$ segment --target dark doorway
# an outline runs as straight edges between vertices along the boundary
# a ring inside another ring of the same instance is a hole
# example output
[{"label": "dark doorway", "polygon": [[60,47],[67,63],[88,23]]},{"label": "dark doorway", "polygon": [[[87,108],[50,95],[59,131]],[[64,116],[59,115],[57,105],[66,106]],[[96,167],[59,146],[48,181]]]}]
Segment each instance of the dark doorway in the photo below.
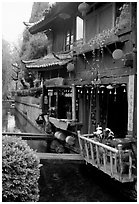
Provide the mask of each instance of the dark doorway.
[{"label": "dark doorway", "polygon": [[124,138],[127,133],[127,129],[128,115],[128,110],[127,93],[125,87],[119,86],[121,87],[116,88],[116,94],[113,93],[115,92],[108,93],[109,95],[108,94],[107,108],[108,106],[107,113],[107,127],[111,129],[114,133],[116,137]]},{"label": "dark doorway", "polygon": [[72,104],[72,98],[70,97],[66,97],[61,95],[61,97],[59,94],[58,101],[58,118],[61,119],[67,119],[67,113],[70,112],[71,112]]}]

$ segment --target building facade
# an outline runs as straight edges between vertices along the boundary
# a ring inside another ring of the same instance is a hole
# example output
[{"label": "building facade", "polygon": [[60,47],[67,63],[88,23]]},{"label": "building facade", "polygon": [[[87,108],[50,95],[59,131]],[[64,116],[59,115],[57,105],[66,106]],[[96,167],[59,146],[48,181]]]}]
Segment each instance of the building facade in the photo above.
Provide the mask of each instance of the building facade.
[{"label": "building facade", "polygon": [[28,70],[38,72],[38,75],[43,83],[43,112],[50,114],[53,122],[57,127],[66,129],[65,125],[61,125],[60,121],[64,122],[69,125],[71,130],[75,133],[79,128],[82,133],[93,133],[98,125],[104,128],[110,128],[114,133],[115,137],[119,138],[123,138],[128,135],[136,138],[137,102],[136,94],[137,95],[136,42],[136,3],[127,2],[88,2],[84,3],[78,2],[58,2],[47,10],[43,19],[33,24],[29,27],[29,33],[34,34],[41,32],[45,32],[49,40],[49,43],[46,56],[37,60],[27,61],[22,61]]}]

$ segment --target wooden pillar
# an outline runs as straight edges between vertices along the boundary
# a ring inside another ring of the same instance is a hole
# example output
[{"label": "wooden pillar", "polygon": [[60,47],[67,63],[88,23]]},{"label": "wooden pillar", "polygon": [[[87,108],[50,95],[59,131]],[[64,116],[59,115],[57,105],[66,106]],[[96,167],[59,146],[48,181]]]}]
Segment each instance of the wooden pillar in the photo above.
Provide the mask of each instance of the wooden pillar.
[{"label": "wooden pillar", "polygon": [[76,94],[75,85],[72,85],[72,120],[76,120]]},{"label": "wooden pillar", "polygon": [[58,118],[58,96],[59,98],[58,94],[58,90],[57,88],[56,95],[56,118]]},{"label": "wooden pillar", "polygon": [[131,4],[130,2],[131,8],[131,18],[132,28],[132,32],[131,36],[133,47],[133,66],[135,78],[134,79],[134,105],[133,122],[133,136],[136,137],[137,137],[137,2],[132,2]]},{"label": "wooden pillar", "polygon": [[133,123],[134,119],[133,121],[134,106],[134,80],[135,76],[134,75],[130,75],[129,77],[128,90],[128,134],[131,135],[133,134]]}]

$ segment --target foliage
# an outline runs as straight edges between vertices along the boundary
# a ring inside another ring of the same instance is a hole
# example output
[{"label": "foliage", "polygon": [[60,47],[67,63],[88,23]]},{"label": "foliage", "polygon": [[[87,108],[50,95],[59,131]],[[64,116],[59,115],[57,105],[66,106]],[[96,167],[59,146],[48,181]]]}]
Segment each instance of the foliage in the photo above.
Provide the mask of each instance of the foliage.
[{"label": "foliage", "polygon": [[[45,55],[46,55],[47,51],[47,43],[48,45],[47,36],[43,33],[39,33],[32,35],[29,32],[27,28],[24,30],[23,37],[23,41],[21,49],[21,51],[20,55],[23,60],[30,60],[39,58]],[[34,23],[41,19],[44,15],[45,10],[49,7],[49,3],[47,2],[34,2],[32,9],[31,17],[29,21]]]},{"label": "foliage", "polygon": [[32,11],[31,15],[30,22],[36,22],[40,20],[44,15],[45,10],[48,8],[49,8],[49,2],[34,2],[33,4]]},{"label": "foliage", "polygon": [[38,180],[40,175],[39,164],[39,160],[36,155],[34,151],[28,146],[27,142],[22,140],[21,138],[17,138],[16,136],[7,136],[7,135],[2,137],[2,188],[3,186],[2,193],[2,197],[4,202],[8,201],[15,202],[34,201],[34,202],[38,201],[39,197]]},{"label": "foliage", "polygon": [[16,64],[15,63],[19,65],[20,64],[19,51],[19,47],[15,44],[11,44],[5,40],[3,38],[2,41],[2,95],[4,100],[11,92],[15,90],[16,86],[15,81],[13,81],[13,78],[16,78],[16,74],[15,72],[17,68],[15,68],[11,65],[14,64]]},{"label": "foliage", "polygon": [[42,87],[38,87],[36,88],[32,88],[28,89],[20,90],[17,91],[17,96],[40,96],[40,95],[42,92]]},{"label": "foliage", "polygon": [[11,49],[10,45],[6,40],[2,39],[2,95],[4,99],[8,94],[9,86],[11,78],[11,73],[12,75],[11,69],[12,71],[12,64],[11,66],[12,61],[12,57],[10,56],[12,56]]},{"label": "foliage", "polygon": [[48,43],[46,35],[43,33],[38,33],[34,35],[31,35],[28,30],[25,30],[23,36],[23,41],[21,49],[21,54],[20,52],[21,59],[26,60],[28,60],[37,59],[45,55],[46,55],[47,51],[47,45]]},{"label": "foliage", "polygon": [[[31,35],[27,28],[26,28],[23,33],[23,38],[20,52],[20,56],[21,60],[28,60],[37,59],[47,54],[47,46],[48,42],[46,34],[42,33],[41,32],[33,35]],[[47,9],[49,4],[48,2],[34,2],[33,5],[32,10],[31,17],[29,21],[30,23],[34,23],[41,19],[44,15],[45,9]],[[26,81],[30,83],[30,74],[28,71],[22,64],[22,69],[24,72],[24,77]],[[36,79],[35,78],[35,74],[33,72],[32,74],[32,80]]]}]

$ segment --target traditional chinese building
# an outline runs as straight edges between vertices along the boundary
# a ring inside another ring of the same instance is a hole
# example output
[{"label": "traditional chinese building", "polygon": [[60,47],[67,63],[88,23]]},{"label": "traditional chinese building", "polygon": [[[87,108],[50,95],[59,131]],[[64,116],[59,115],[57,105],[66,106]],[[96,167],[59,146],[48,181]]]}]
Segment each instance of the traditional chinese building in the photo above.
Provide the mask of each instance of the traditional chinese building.
[{"label": "traditional chinese building", "polygon": [[[82,133],[90,133],[94,131],[98,125],[104,128],[108,127],[113,131],[116,137],[124,138],[127,134],[136,137],[136,76],[136,3],[106,2],[58,2],[48,11],[46,11],[45,17],[37,22],[33,23],[29,27],[29,33],[34,34],[41,32],[45,32],[49,40],[49,44],[46,56],[37,60],[27,61],[23,61],[28,70],[37,72],[43,82],[43,102],[47,106],[43,105],[44,112],[48,110],[54,124],[59,127],[67,127],[67,123],[74,127],[74,131],[80,128]],[[59,119],[63,119],[66,123],[66,125],[62,126],[58,123]]]}]

